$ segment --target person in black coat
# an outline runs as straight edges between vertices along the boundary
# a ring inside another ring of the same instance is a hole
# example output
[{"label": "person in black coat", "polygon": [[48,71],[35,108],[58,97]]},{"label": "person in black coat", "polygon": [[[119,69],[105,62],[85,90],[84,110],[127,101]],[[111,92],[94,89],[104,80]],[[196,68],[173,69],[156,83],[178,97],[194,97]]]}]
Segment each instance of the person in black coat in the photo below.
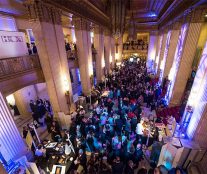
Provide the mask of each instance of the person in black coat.
[{"label": "person in black coat", "polygon": [[33,47],[32,48],[33,54],[37,54],[37,48],[35,44],[36,43],[32,43]]},{"label": "person in black coat", "polygon": [[125,169],[125,174],[134,174],[135,167],[133,161],[130,160],[127,165]]},{"label": "person in black coat", "polygon": [[113,163],[112,168],[112,174],[122,174],[123,172],[124,166],[123,162],[120,161],[120,157],[117,156]]}]

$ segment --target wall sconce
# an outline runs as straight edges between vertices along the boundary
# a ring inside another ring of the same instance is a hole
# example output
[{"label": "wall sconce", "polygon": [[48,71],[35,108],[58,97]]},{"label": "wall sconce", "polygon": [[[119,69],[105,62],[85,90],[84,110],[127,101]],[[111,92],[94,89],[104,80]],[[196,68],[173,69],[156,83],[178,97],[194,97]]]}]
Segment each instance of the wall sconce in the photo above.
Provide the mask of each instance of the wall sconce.
[{"label": "wall sconce", "polygon": [[69,85],[68,80],[66,78],[65,76],[63,81],[64,83],[64,87],[66,99],[67,105],[68,103],[69,113],[70,111],[70,105],[71,103],[70,98]]}]

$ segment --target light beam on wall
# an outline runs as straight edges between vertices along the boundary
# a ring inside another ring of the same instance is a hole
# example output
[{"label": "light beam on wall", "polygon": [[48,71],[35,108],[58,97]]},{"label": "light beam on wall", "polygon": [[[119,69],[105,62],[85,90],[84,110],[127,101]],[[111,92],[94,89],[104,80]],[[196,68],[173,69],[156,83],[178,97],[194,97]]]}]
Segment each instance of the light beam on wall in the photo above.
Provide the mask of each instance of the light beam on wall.
[{"label": "light beam on wall", "polygon": [[159,41],[159,48],[158,53],[156,57],[155,64],[156,62],[155,73],[157,73],[158,67],[160,56],[161,49],[162,45],[163,35],[161,35]]},{"label": "light beam on wall", "polygon": [[193,138],[202,115],[205,110],[207,103],[207,42],[206,42],[199,65],[193,84],[188,100],[184,115],[186,114],[187,110],[187,106],[191,106],[193,108],[193,112],[186,132],[188,137],[191,139]]},{"label": "light beam on wall", "polygon": [[181,57],[183,50],[183,48],[184,44],[187,31],[189,25],[187,24],[183,24],[181,28],[180,34],[179,36],[177,45],[175,53],[173,62],[172,66],[170,70],[169,77],[168,75],[170,82],[170,86],[169,84],[167,92],[166,97],[168,103],[170,99],[171,98],[174,85],[176,79],[177,73],[179,66]]},{"label": "light beam on wall", "polygon": [[171,30],[169,31],[168,31],[167,35],[166,44],[164,52],[163,60],[161,61],[160,68],[160,75],[159,80],[160,84],[161,84],[163,76],[165,66],[166,62],[167,54],[168,56],[168,51],[170,43],[171,34]]}]

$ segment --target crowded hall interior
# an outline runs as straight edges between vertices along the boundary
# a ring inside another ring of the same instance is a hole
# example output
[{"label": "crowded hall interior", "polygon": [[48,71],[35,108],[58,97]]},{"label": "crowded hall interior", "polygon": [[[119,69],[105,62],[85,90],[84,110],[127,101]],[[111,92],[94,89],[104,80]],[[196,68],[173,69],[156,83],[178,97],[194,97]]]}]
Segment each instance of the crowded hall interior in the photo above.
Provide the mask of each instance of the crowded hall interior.
[{"label": "crowded hall interior", "polygon": [[207,174],[207,0],[0,0],[0,174]]}]

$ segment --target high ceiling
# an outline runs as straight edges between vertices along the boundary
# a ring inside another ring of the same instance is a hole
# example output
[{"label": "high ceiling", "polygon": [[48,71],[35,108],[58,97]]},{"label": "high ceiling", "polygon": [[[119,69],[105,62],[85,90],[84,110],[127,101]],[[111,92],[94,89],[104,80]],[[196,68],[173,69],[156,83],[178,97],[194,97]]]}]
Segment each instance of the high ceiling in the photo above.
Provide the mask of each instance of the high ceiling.
[{"label": "high ceiling", "polygon": [[155,22],[158,20],[159,16],[161,16],[166,9],[172,4],[173,0],[129,0],[126,17],[126,19],[130,19],[130,18],[133,12],[134,19],[135,17],[136,22]]},{"label": "high ceiling", "polygon": [[[116,26],[124,28],[118,30],[122,31],[127,31],[130,27],[130,23],[132,20],[132,14],[133,16],[133,23],[135,27],[139,30],[155,30],[162,26],[166,23],[185,11],[186,9],[203,4],[207,4],[207,0],[36,0],[38,1],[47,3],[53,5],[58,8],[62,9],[64,13],[67,17],[73,14],[74,16],[83,17],[87,19],[96,24],[100,24],[106,27]],[[20,16],[26,16],[26,9],[23,5],[23,2],[31,0],[0,0],[0,13],[2,13]],[[120,9],[117,9],[117,4],[119,4]],[[118,13],[118,17],[114,15]],[[116,8],[113,14],[112,11]],[[112,8],[113,4],[115,6]],[[68,20],[62,20],[67,21]]]}]

